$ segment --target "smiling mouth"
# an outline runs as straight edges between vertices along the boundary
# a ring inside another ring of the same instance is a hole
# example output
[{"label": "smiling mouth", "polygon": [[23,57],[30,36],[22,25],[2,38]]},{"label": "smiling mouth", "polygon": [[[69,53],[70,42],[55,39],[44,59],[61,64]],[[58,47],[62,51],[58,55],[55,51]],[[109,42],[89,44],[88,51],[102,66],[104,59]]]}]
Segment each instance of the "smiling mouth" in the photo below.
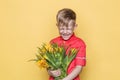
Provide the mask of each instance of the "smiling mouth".
[{"label": "smiling mouth", "polygon": [[61,34],[64,36],[69,36],[71,34]]},{"label": "smiling mouth", "polygon": [[71,35],[62,35],[65,37],[69,37]]}]

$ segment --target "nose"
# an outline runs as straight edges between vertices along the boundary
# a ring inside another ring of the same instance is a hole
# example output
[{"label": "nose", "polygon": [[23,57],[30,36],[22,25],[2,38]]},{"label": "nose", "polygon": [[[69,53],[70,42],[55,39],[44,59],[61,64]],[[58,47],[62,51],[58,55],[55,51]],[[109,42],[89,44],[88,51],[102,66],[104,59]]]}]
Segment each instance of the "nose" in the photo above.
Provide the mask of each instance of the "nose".
[{"label": "nose", "polygon": [[65,33],[67,33],[67,30],[65,29],[62,31]]}]

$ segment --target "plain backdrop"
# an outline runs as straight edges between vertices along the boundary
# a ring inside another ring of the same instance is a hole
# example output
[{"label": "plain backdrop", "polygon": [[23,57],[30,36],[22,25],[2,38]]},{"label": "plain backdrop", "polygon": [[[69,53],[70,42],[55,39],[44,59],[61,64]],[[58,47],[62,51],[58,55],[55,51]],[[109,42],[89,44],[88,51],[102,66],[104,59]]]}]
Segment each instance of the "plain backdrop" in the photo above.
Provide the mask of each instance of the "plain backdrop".
[{"label": "plain backdrop", "polygon": [[38,47],[44,42],[48,43],[51,39],[59,35],[58,32],[56,25],[56,18],[57,11],[63,8],[70,8],[74,10],[76,12],[77,16],[77,20],[78,26],[76,30],[75,31],[76,35],[84,40],[87,46],[86,55],[87,59],[87,63],[85,68],[84,66],[82,73],[80,74],[81,78],[81,80],[120,80],[120,26],[120,1],[118,0],[0,0],[0,80],[48,80],[48,75],[45,69],[40,70],[38,66],[33,62],[26,62],[30,59],[35,58],[35,53],[37,53],[37,47]]}]

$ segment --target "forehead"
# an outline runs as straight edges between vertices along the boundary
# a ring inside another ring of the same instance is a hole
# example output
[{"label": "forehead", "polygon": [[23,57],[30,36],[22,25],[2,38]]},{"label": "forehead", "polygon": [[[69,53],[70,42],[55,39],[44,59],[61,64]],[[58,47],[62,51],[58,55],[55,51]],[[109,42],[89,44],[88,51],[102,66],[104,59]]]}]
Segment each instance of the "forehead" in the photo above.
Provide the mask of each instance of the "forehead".
[{"label": "forehead", "polygon": [[58,23],[59,27],[71,27],[69,26],[74,27],[75,23],[75,21],[73,20],[69,20],[71,21],[62,22]]},{"label": "forehead", "polygon": [[71,26],[60,26],[59,29],[73,29],[75,27]]}]

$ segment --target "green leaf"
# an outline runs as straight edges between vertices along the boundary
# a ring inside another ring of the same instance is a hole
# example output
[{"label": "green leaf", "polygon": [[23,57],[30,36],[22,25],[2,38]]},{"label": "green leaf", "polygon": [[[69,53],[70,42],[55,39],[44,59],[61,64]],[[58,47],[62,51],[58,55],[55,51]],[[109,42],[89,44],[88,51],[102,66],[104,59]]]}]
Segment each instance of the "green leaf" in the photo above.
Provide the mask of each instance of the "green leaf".
[{"label": "green leaf", "polygon": [[31,61],[38,61],[38,59],[32,59],[28,60],[28,62]]},{"label": "green leaf", "polygon": [[[52,53],[46,53],[47,58],[48,57],[47,61],[48,60],[52,66],[56,68],[56,64],[55,63],[53,60],[53,59],[50,54]],[[49,64],[49,63],[48,62],[48,64]]]},{"label": "green leaf", "polygon": [[42,59],[42,56],[37,54],[36,55],[37,59],[40,60]]}]

